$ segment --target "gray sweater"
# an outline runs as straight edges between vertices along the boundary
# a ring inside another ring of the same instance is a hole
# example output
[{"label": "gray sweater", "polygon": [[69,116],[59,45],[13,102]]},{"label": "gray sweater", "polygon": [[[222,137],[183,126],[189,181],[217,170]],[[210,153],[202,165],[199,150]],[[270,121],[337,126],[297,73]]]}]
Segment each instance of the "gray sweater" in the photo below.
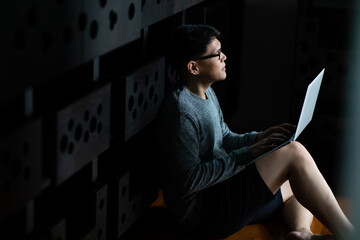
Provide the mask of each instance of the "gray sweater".
[{"label": "gray sweater", "polygon": [[232,133],[224,121],[222,112],[216,96],[211,86],[206,90],[207,100],[202,99],[190,92],[183,82],[179,81],[165,99],[158,118],[159,128],[159,147],[161,155],[161,167],[162,183],[165,204],[175,219],[186,229],[190,229],[195,226],[199,220],[202,201],[211,201],[211,199],[203,199],[202,191],[233,176],[244,169],[246,164],[255,158],[249,152],[248,146],[254,143],[258,133],[254,132],[243,134]]}]

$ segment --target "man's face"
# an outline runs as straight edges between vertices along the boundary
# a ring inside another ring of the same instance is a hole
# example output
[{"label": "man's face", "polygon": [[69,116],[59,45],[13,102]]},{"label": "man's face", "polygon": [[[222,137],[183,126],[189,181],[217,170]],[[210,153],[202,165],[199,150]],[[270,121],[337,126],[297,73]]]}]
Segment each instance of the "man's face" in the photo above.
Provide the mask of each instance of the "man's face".
[{"label": "man's face", "polygon": [[214,82],[224,80],[226,77],[226,71],[225,64],[226,56],[221,51],[221,44],[219,40],[215,38],[207,45],[207,48],[206,53],[202,56],[209,56],[213,55],[220,54],[220,57],[216,56],[200,60],[195,60],[198,65],[199,69],[199,73],[198,77],[199,77],[205,81]]}]

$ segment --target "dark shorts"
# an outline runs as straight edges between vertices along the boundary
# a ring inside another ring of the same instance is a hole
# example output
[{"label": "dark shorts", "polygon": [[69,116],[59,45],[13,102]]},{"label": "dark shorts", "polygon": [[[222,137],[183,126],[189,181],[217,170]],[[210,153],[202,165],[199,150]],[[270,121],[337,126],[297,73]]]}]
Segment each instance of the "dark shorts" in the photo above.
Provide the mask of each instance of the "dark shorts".
[{"label": "dark shorts", "polygon": [[203,191],[203,205],[201,217],[199,224],[196,228],[195,232],[202,236],[218,238],[227,236],[239,230],[250,223],[254,223],[281,216],[281,212],[283,204],[282,196],[280,189],[274,196],[268,188],[256,169],[255,164],[251,164],[245,169],[230,179],[223,182]]}]

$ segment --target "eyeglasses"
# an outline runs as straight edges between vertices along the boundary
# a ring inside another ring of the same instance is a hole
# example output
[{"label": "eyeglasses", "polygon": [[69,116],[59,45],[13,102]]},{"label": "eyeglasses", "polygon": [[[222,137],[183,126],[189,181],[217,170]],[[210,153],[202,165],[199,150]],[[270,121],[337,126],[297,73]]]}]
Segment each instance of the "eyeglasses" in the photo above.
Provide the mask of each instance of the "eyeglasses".
[{"label": "eyeglasses", "polygon": [[211,58],[216,57],[218,57],[219,60],[221,60],[221,53],[222,53],[220,50],[218,54],[213,54],[205,56],[203,56],[192,59],[193,61],[198,60],[202,60]]}]

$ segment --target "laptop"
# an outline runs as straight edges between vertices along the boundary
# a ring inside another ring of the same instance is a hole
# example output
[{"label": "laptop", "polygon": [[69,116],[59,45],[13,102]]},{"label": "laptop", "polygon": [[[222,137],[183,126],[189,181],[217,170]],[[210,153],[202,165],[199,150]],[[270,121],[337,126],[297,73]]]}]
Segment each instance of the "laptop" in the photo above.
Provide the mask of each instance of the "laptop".
[{"label": "laptop", "polygon": [[299,119],[294,135],[288,140],[265,153],[255,159],[249,163],[247,165],[252,163],[258,159],[263,157],[268,154],[292,142],[296,140],[310,122],[312,119],[318,95],[322,81],[325,69],[325,67],[308,86],[306,94]]}]

